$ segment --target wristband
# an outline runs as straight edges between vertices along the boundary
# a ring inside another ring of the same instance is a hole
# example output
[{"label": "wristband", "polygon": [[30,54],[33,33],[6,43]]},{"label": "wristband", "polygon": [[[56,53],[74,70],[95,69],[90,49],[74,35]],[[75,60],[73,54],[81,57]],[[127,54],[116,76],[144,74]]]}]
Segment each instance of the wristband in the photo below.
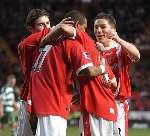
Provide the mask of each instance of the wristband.
[{"label": "wristband", "polygon": [[103,76],[104,79],[107,83],[109,81],[109,77],[107,73],[106,72]]},{"label": "wristband", "polygon": [[105,72],[105,66],[103,65],[99,65],[99,69],[101,70],[101,74],[104,74]]}]

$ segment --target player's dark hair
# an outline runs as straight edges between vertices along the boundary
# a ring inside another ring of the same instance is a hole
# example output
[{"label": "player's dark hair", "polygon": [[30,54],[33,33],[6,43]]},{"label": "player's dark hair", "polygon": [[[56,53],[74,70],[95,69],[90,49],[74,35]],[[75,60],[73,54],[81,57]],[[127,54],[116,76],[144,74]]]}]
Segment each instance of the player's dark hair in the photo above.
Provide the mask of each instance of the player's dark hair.
[{"label": "player's dark hair", "polygon": [[76,22],[78,21],[80,25],[84,25],[86,22],[86,18],[80,11],[76,10],[73,10],[71,11],[67,13],[66,13],[64,17],[66,18],[67,17],[71,17],[72,20]]},{"label": "player's dark hair", "polygon": [[116,28],[116,21],[114,17],[110,14],[105,13],[101,12],[103,13],[98,13],[95,18],[94,21],[98,19],[103,19],[107,20],[110,25],[115,28]]},{"label": "player's dark hair", "polygon": [[48,12],[44,9],[32,9],[28,14],[26,18],[26,26],[33,26],[34,25],[34,21],[40,17],[44,16],[48,16],[49,18],[49,16]]}]

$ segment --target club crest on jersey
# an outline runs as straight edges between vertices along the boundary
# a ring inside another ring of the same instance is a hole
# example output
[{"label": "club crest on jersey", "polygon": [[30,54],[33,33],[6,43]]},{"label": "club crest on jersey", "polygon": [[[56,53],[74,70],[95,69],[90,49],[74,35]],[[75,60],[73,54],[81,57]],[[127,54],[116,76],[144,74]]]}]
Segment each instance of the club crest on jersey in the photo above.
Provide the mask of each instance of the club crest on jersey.
[{"label": "club crest on jersey", "polygon": [[83,52],[84,58],[90,60],[91,60],[90,56],[88,52]]}]

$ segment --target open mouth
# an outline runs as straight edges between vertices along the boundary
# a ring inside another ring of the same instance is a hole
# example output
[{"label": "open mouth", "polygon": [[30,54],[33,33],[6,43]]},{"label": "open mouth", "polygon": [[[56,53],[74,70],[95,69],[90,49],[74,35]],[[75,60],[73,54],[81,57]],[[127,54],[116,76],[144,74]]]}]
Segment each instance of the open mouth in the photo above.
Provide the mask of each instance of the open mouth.
[{"label": "open mouth", "polygon": [[100,38],[104,38],[106,36],[102,35],[98,35],[95,37]]}]

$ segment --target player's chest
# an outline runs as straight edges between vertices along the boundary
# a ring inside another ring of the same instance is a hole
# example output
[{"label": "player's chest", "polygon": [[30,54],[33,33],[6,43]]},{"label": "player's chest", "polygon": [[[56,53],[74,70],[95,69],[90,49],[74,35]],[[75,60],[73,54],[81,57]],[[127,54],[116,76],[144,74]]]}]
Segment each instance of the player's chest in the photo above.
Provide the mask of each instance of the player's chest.
[{"label": "player's chest", "polygon": [[116,48],[112,48],[114,49],[106,50],[103,52],[103,55],[107,61],[110,66],[113,66],[118,64],[118,56]]}]

